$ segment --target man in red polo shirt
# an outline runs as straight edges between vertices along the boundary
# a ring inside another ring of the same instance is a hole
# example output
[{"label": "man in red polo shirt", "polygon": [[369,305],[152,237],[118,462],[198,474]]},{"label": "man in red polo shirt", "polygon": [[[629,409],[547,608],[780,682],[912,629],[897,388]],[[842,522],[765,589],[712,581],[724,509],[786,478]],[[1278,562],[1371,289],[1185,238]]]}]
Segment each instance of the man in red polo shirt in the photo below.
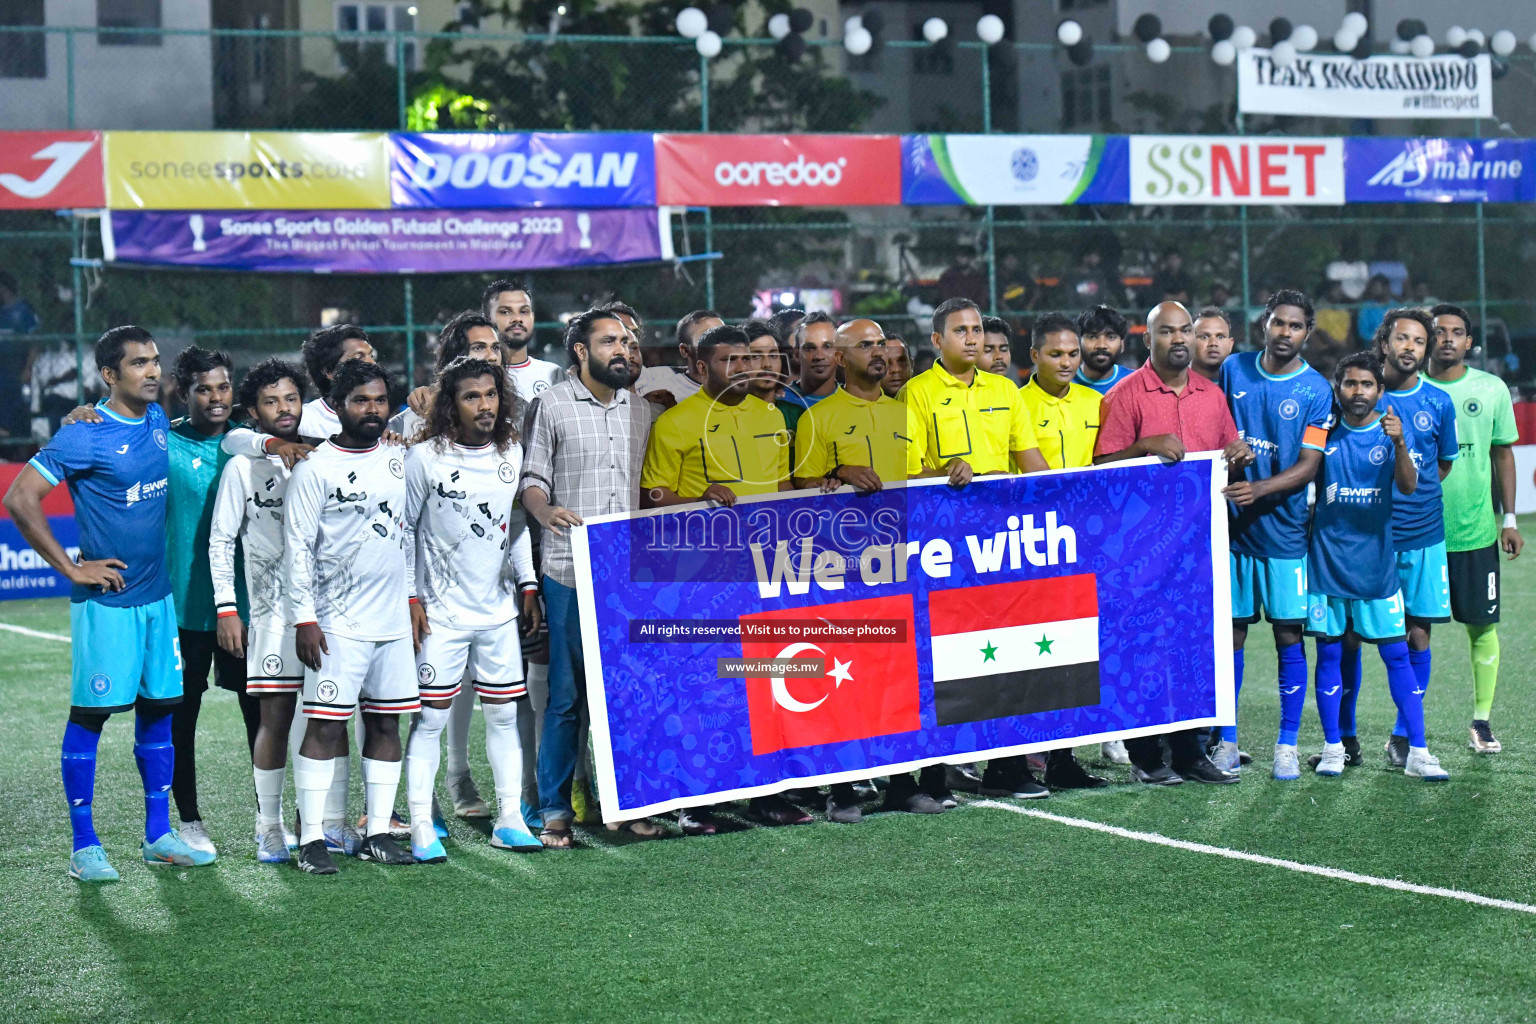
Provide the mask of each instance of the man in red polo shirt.
[{"label": "man in red polo shirt", "polygon": [[[1239,469],[1254,461],[1252,453],[1239,436],[1222,390],[1199,374],[1192,374],[1193,320],[1183,305],[1169,300],[1153,308],[1146,319],[1151,351],[1148,362],[1115,385],[1103,399],[1094,463],[1101,464],[1154,454],[1169,462],[1182,460],[1187,451],[1222,451],[1230,468]],[[1186,780],[1215,784],[1236,783],[1239,776],[1218,769],[1205,754],[1201,741],[1203,730],[1191,729],[1125,741],[1135,780],[1158,785],[1174,785]],[[1161,742],[1166,737],[1172,757],[1172,767],[1164,763]]]}]

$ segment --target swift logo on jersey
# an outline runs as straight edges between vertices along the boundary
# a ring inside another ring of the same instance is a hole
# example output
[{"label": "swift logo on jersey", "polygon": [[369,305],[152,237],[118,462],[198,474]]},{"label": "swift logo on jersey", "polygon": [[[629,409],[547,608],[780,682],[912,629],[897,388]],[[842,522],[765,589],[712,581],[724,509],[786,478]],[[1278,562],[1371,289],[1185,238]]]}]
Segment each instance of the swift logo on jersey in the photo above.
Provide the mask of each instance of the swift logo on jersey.
[{"label": "swift logo on jersey", "polygon": [[146,483],[138,482],[127,488],[125,495],[125,507],[130,507],[140,501],[145,501],[164,496],[165,491],[168,485],[168,478],[163,478],[157,481]]},{"label": "swift logo on jersey", "polygon": [[1364,504],[1374,504],[1380,500],[1381,488],[1371,487],[1343,487],[1336,483],[1330,483],[1325,490],[1326,502],[1330,504],[1336,501],[1347,503]]}]

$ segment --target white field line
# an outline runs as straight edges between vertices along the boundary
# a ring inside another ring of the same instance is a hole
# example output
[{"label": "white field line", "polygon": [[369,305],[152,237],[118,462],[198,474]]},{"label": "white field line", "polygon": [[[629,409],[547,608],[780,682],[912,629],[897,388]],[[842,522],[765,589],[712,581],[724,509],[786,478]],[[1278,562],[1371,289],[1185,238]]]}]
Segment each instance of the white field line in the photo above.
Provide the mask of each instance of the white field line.
[{"label": "white field line", "polygon": [[1360,874],[1344,870],[1255,854],[1221,847],[1175,839],[1155,833],[1136,831],[1095,821],[1063,816],[1040,810],[989,800],[972,801],[968,806],[1000,810],[1141,842],[1192,852],[1212,855],[1332,879],[1399,891],[1446,898],[1477,905],[1532,914],[1536,914],[1536,906],[1458,890],[1417,884],[1400,880]]},{"label": "white field line", "polygon": [[5,631],[35,638],[46,639],[66,643],[71,643],[70,636],[34,630],[24,627],[0,622],[0,631]]}]

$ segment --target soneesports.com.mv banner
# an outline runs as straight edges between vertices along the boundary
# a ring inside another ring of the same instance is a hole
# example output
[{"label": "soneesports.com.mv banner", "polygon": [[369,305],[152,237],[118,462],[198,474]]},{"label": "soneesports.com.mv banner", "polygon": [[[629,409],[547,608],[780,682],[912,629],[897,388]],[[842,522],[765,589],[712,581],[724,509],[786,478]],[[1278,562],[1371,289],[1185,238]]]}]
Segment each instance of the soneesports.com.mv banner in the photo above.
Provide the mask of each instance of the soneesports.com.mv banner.
[{"label": "soneesports.com.mv banner", "polygon": [[1172,466],[1149,460],[1029,476],[979,477],[962,490],[928,479],[870,494],[796,492],[743,500],[729,508],[704,505],[590,520],[573,535],[586,679],[603,816],[611,821],[813,785],[859,780],[941,762],[953,763],[1234,721],[1227,527],[1220,457],[1201,453]]}]

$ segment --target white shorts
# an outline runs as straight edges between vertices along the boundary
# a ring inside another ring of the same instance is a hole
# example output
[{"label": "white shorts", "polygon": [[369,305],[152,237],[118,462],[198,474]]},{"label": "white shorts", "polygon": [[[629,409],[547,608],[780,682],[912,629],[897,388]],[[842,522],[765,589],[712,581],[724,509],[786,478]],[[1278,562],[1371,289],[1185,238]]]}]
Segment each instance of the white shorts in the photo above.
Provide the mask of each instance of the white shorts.
[{"label": "white shorts", "polygon": [[412,640],[408,637],[385,641],[362,641],[326,633],[325,638],[328,653],[321,653],[321,665],[318,671],[305,668],[302,705],[304,714],[316,717],[345,720],[350,718],[361,701],[361,710],[366,713],[401,714],[419,711],[421,706],[412,663]]},{"label": "white shorts", "polygon": [[523,679],[522,654],[516,619],[501,626],[478,630],[455,629],[430,621],[431,632],[423,638],[421,649],[416,655],[416,677],[422,700],[450,700],[459,694],[464,676],[472,680],[475,693],[482,697],[499,698],[521,698],[527,694]]},{"label": "white shorts", "polygon": [[303,684],[305,668],[296,655],[295,630],[279,626],[253,623],[247,633],[246,665],[247,669],[246,693],[253,696],[281,693],[300,693]]}]

